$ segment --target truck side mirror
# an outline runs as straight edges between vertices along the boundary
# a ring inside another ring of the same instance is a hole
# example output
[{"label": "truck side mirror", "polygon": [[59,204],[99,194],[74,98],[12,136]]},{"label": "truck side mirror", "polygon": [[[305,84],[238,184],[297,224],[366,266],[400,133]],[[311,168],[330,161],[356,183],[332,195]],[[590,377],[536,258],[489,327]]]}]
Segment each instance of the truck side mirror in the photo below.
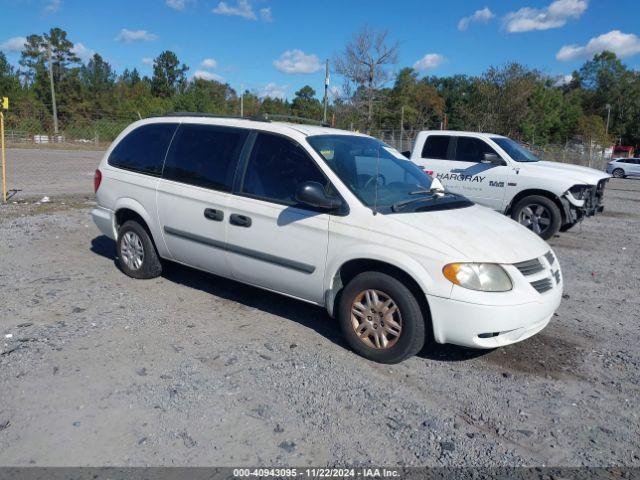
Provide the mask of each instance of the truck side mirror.
[{"label": "truck side mirror", "polygon": [[304,205],[306,205],[323,210],[331,211],[340,207],[342,203],[339,198],[332,197],[327,194],[324,188],[319,182],[310,181],[299,184],[295,196],[296,201]]},{"label": "truck side mirror", "polygon": [[504,166],[506,163],[503,159],[496,154],[494,153],[484,153],[483,160],[482,158],[481,163],[485,164],[500,165]]}]

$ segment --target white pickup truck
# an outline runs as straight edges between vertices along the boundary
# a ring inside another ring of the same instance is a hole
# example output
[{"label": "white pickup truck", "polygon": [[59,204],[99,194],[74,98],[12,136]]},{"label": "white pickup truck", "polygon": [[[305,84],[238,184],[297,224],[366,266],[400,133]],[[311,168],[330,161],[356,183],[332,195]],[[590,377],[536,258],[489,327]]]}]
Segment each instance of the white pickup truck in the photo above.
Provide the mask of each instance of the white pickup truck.
[{"label": "white pickup truck", "polygon": [[493,134],[455,131],[422,131],[417,136],[410,158],[430,175],[439,179],[447,191],[462,195],[477,203],[501,212],[527,227],[544,239],[548,239],[559,231],[565,231],[583,219],[602,211],[604,189],[610,175],[587,167],[540,160],[532,153],[513,140],[503,136]]}]

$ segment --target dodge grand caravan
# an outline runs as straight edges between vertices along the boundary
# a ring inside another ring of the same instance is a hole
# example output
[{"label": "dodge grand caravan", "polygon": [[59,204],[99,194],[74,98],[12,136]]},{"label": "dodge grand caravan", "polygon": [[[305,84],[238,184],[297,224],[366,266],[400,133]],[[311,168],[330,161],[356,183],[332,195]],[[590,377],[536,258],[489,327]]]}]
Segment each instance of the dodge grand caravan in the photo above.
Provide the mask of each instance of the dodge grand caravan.
[{"label": "dodge grand caravan", "polygon": [[350,346],[364,357],[384,363],[396,363],[421,351],[426,339],[478,348],[494,348],[523,340],[544,329],[561,301],[563,282],[558,260],[547,244],[523,226],[454,193],[445,193],[441,185],[394,149],[372,137],[324,127],[182,114],[139,120],[125,129],[109,148],[95,173],[97,206],[91,213],[100,231],[117,242],[118,266],[130,277],[144,279],[160,275],[163,261],[172,261],[325,307],[337,320]]}]

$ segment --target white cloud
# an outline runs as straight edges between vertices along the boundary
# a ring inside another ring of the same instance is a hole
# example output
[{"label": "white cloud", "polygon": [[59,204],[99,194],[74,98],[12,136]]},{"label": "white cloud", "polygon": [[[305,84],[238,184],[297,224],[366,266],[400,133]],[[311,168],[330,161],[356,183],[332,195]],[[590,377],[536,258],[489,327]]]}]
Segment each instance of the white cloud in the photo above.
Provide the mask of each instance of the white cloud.
[{"label": "white cloud", "polygon": [[265,7],[267,8],[261,8],[259,11],[260,17],[262,21],[267,22],[272,22],[273,20],[271,9],[270,7]]},{"label": "white cloud", "polygon": [[95,51],[85,47],[82,43],[78,42],[73,45],[71,52],[81,59],[81,61],[86,63],[95,53]]},{"label": "white cloud", "polygon": [[13,53],[17,53],[21,52],[24,47],[26,41],[27,41],[26,37],[17,36],[19,37],[14,37],[10,38],[1,44],[0,45],[0,50],[7,52]]},{"label": "white cloud", "polygon": [[543,9],[539,9],[528,7],[523,7],[517,11],[506,14],[504,18],[504,25],[507,31],[511,33],[515,33],[526,32],[536,30],[545,30],[562,27],[566,24],[569,19],[577,19],[587,10],[588,4],[588,0],[555,0],[550,5]]},{"label": "white cloud", "polygon": [[318,57],[313,54],[307,55],[301,49],[286,50],[279,58],[273,62],[274,66],[281,72],[289,74],[296,74],[300,73],[307,74],[317,72],[323,68]]},{"label": "white cloud", "polygon": [[556,81],[554,85],[558,87],[567,85],[572,81],[573,77],[571,74],[567,74],[569,75],[562,75],[558,77],[557,77]]},{"label": "white cloud", "polygon": [[211,58],[206,58],[200,63],[200,67],[204,69],[213,69],[217,67],[217,63],[215,59]]},{"label": "white cloud", "polygon": [[568,61],[577,59],[588,58],[605,50],[610,51],[623,58],[640,53],[640,39],[637,35],[624,33],[618,30],[614,30],[590,39],[586,45],[581,46],[576,44],[563,46],[556,54],[556,59],[560,61]]},{"label": "white cloud", "polygon": [[191,2],[191,0],[165,0],[165,4],[169,7],[175,10],[179,11],[183,11],[187,6],[187,4]]},{"label": "white cloud", "polygon": [[225,79],[221,76],[212,72],[207,71],[203,70],[198,70],[194,72],[193,78],[210,81],[217,81],[221,82]]},{"label": "white cloud", "polygon": [[114,40],[126,43],[130,43],[140,41],[152,41],[157,39],[159,37],[157,35],[150,33],[145,30],[136,30],[134,31],[126,29],[122,29],[118,35]]},{"label": "white cloud", "polygon": [[470,16],[465,17],[460,20],[458,24],[458,30],[462,31],[467,30],[470,24],[475,22],[480,23],[488,23],[496,15],[487,7],[476,11]]},{"label": "white cloud", "polygon": [[251,5],[248,0],[237,0],[236,4],[232,6],[224,1],[220,1],[217,7],[212,10],[213,13],[222,15],[233,16],[239,16],[245,19],[250,20],[257,20],[257,17]]},{"label": "white cloud", "polygon": [[434,69],[441,65],[446,59],[443,55],[434,53],[426,54],[426,55],[414,63],[413,66],[414,69],[420,71],[425,71]]},{"label": "white cloud", "polygon": [[262,98],[268,97],[275,98],[285,99],[289,86],[287,85],[279,85],[275,83],[271,82],[264,86],[262,90],[259,92],[258,96]]},{"label": "white cloud", "polygon": [[150,57],[143,57],[141,61],[143,65],[148,66],[153,66],[154,62],[154,59]]},{"label": "white cloud", "polygon": [[46,13],[54,13],[58,11],[60,9],[62,2],[61,0],[49,0],[47,4],[44,9],[45,14]]}]

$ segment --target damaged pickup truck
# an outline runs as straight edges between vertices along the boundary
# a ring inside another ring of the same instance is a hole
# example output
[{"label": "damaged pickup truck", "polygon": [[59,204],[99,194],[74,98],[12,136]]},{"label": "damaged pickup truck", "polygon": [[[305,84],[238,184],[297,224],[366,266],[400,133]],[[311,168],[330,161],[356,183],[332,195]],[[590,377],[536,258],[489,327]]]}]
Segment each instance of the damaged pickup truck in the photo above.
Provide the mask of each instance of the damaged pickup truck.
[{"label": "damaged pickup truck", "polygon": [[565,231],[584,219],[602,211],[604,190],[610,175],[594,169],[580,166],[541,160],[514,140],[494,134],[452,131],[423,131],[418,134],[410,158],[430,175],[439,179],[447,191],[464,196],[477,203],[501,212],[522,224],[544,239],[550,238],[559,231]]}]

